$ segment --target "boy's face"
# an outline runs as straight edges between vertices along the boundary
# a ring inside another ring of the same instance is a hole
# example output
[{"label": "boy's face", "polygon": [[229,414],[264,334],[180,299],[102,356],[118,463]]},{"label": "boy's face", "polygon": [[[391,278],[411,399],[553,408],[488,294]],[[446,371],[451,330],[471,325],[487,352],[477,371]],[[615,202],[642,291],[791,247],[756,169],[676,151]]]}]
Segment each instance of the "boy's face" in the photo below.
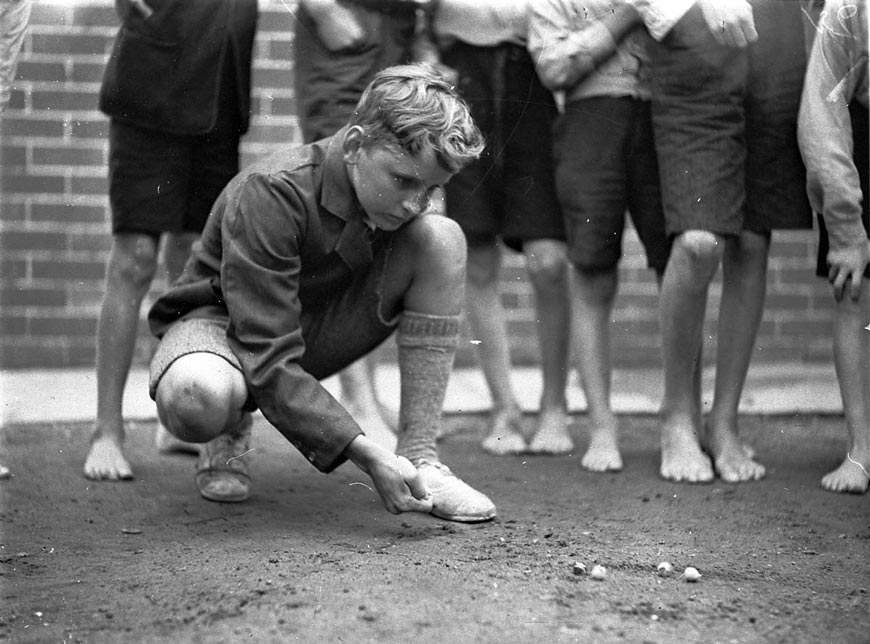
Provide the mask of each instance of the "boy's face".
[{"label": "boy's face", "polygon": [[385,231],[393,231],[426,211],[433,193],[450,179],[453,173],[442,168],[432,150],[427,150],[416,156],[391,148],[380,145],[363,146],[364,134],[360,128],[354,126],[348,130],[344,143],[344,159],[352,185],[370,224]]}]

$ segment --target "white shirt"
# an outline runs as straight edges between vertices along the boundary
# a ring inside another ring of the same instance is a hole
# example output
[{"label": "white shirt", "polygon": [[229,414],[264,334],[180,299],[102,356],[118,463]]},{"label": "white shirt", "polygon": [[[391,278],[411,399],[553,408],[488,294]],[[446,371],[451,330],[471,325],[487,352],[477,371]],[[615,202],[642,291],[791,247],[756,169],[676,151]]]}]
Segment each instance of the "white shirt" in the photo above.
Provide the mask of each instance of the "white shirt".
[{"label": "white shirt", "polygon": [[633,5],[641,16],[650,34],[657,40],[662,40],[673,27],[686,13],[696,1],[694,0],[627,0],[629,4]]}]

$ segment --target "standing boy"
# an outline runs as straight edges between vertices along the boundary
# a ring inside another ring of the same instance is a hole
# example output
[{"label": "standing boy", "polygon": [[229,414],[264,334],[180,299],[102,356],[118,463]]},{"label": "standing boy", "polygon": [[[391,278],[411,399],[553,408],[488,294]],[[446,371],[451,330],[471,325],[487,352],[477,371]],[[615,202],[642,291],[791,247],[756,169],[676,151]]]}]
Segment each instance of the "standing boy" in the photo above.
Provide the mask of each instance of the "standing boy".
[{"label": "standing boy", "polygon": [[[257,0],[118,0],[116,7],[122,22],[104,74],[99,107],[111,117],[109,136],[109,192],[112,214],[112,245],[106,271],[106,288],[97,326],[97,416],[84,471],[87,478],[111,480],[132,478],[132,470],[122,450],[125,436],[122,401],[136,342],[141,304],[156,274],[161,237],[165,237],[163,257],[169,283],[180,274],[193,243],[202,229],[214,199],[239,168],[239,140],[249,125],[250,71],[257,16]],[[169,436],[158,427],[158,446]]]},{"label": "standing boy", "polygon": [[807,170],[807,189],[813,210],[819,213],[820,237],[817,274],[831,281],[835,304],[834,323],[834,358],[843,404],[848,440],[846,456],[840,466],[822,478],[821,487],[834,492],[866,493],[870,484],[870,238],[870,192],[868,188],[870,132],[868,128],[868,30],[865,0],[827,0],[821,14],[808,64],[799,119],[799,142]]}]

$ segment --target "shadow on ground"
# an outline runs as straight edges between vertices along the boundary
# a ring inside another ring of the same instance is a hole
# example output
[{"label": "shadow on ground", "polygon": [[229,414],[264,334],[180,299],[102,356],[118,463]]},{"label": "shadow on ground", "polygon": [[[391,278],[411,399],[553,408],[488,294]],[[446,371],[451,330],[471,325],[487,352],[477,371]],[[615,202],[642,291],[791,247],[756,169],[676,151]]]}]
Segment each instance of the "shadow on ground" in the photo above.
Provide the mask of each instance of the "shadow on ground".
[{"label": "shadow on ground", "polygon": [[[580,469],[586,416],[574,417],[578,452],[564,457],[493,457],[480,451],[481,416],[451,416],[446,421],[451,432],[441,445],[443,460],[472,484],[489,493],[499,506],[499,519],[484,525],[459,525],[420,515],[386,514],[364,476],[348,464],[329,475],[319,474],[261,419],[255,428],[253,462],[256,489],[247,504],[220,505],[201,500],[194,490],[192,458],[157,456],[152,449],[154,423],[131,424],[127,444],[137,478],[129,483],[93,483],[80,475],[90,428],[85,423],[7,426],[0,434],[0,461],[12,467],[15,477],[0,482],[0,585],[0,639],[12,642],[257,642],[450,643],[455,642],[810,643],[866,644],[870,596],[870,497],[825,493],[817,481],[843,457],[842,419],[835,416],[744,417],[743,432],[769,470],[766,480],[749,484],[680,485],[658,478],[656,419],[650,416],[622,417],[625,470],[618,474],[591,474]],[[574,562],[607,567],[604,582],[574,574]],[[656,565],[669,560],[678,573],[665,579],[656,575]],[[689,565],[703,574],[696,584],[677,576]]]}]

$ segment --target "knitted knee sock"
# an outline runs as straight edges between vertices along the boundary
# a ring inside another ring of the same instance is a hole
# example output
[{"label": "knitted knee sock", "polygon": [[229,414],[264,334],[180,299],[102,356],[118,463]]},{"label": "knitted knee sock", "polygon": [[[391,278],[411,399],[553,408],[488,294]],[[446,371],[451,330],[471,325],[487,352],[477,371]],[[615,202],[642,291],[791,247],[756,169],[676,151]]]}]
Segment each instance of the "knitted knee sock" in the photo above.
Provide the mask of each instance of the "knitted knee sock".
[{"label": "knitted knee sock", "polygon": [[397,335],[398,357],[400,376],[400,403],[397,454],[405,457],[415,464],[421,460],[438,461],[436,443],[441,418],[442,408],[459,338],[459,315],[441,316],[405,311],[400,321]]}]

